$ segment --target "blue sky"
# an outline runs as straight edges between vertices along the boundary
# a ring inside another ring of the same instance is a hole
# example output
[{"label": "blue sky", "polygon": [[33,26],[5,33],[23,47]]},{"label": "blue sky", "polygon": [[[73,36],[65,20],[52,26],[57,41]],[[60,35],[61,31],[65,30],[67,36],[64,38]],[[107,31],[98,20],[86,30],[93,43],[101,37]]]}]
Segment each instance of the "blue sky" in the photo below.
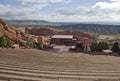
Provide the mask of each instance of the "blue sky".
[{"label": "blue sky", "polygon": [[0,17],[4,19],[11,20],[19,19],[20,20],[45,20],[55,22],[80,22],[97,21],[119,21],[120,19],[120,0],[0,0]]}]

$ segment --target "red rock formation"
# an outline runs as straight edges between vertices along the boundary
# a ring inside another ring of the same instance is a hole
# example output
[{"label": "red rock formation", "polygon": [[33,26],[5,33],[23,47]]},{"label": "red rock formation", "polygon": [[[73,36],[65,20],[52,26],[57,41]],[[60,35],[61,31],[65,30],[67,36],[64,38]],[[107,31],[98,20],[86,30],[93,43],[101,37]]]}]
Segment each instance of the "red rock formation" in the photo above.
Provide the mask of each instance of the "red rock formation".
[{"label": "red rock formation", "polygon": [[10,40],[14,42],[16,40],[18,40],[24,42],[30,40],[32,40],[28,37],[27,37],[25,33],[15,30],[15,29],[7,24],[6,24],[4,20],[0,18],[0,36],[5,36],[9,38]]},{"label": "red rock formation", "polygon": [[48,28],[26,28],[25,30],[26,32],[31,34],[40,36],[41,34],[41,36],[50,35],[54,35],[55,33],[55,31]]}]

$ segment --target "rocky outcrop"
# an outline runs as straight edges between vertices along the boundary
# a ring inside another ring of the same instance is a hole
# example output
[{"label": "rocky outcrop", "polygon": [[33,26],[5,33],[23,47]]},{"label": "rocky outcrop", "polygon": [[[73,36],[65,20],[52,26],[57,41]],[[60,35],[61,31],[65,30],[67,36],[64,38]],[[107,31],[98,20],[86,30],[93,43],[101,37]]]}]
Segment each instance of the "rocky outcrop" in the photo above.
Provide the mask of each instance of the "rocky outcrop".
[{"label": "rocky outcrop", "polygon": [[29,40],[30,41],[31,40],[32,41],[30,37],[29,39],[28,35],[27,37],[25,33],[15,30],[14,28],[6,23],[5,22],[4,20],[0,18],[0,36],[5,36],[10,39],[10,40],[14,42],[16,40],[18,40],[24,42]]},{"label": "rocky outcrop", "polygon": [[44,36],[50,36],[55,34],[56,32],[54,30],[47,28],[27,28],[25,29],[26,33],[28,33],[33,35]]}]

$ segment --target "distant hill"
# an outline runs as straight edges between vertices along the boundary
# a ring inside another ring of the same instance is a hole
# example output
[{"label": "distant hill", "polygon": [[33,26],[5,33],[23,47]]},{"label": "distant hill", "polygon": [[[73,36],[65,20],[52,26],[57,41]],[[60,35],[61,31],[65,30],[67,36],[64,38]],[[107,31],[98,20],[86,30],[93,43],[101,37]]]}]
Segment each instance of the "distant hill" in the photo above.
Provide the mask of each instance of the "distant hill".
[{"label": "distant hill", "polygon": [[[42,27],[46,27],[58,29],[65,30],[78,30],[86,32],[100,33],[107,34],[120,34],[120,25],[117,24],[116,26],[116,24],[110,25],[110,23],[103,22],[102,24],[102,22],[98,24],[98,23],[98,22],[94,22],[94,23],[93,25],[91,21],[91,23],[90,22],[87,23],[90,23],[91,24],[84,23],[85,22],[81,23],[75,22],[77,23],[73,22],[75,23],[69,22],[50,22],[42,20],[7,20],[8,23],[16,27],[37,27],[41,28]],[[111,24],[113,23],[115,22],[111,22]],[[96,25],[95,23],[96,23],[97,23]]]},{"label": "distant hill", "polygon": [[6,22],[12,25],[55,25],[57,24],[53,23],[43,20],[6,20]]},{"label": "distant hill", "polygon": [[[54,28],[62,29],[62,30],[79,30],[84,32],[103,33],[103,34],[120,34],[120,25],[99,25],[99,24],[74,24],[74,25],[61,25],[62,26],[54,27]],[[52,28],[53,28],[53,27]]]}]

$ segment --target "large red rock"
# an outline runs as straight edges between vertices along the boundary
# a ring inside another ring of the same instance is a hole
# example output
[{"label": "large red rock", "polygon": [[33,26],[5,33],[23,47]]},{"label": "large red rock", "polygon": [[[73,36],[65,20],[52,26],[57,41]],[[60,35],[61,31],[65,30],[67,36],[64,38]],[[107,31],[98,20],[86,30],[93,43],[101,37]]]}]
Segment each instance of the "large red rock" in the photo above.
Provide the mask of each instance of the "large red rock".
[{"label": "large red rock", "polygon": [[15,40],[18,40],[23,42],[24,40],[24,42],[28,40],[30,41],[31,38],[27,37],[25,34],[25,33],[15,30],[12,26],[10,26],[7,24],[6,24],[4,20],[0,18],[0,36],[4,36],[8,37],[11,41],[15,42]]},{"label": "large red rock", "polygon": [[50,36],[55,34],[56,32],[54,30],[47,28],[27,28],[25,29],[26,33],[27,33],[40,36],[40,35],[43,36],[50,35]]}]

